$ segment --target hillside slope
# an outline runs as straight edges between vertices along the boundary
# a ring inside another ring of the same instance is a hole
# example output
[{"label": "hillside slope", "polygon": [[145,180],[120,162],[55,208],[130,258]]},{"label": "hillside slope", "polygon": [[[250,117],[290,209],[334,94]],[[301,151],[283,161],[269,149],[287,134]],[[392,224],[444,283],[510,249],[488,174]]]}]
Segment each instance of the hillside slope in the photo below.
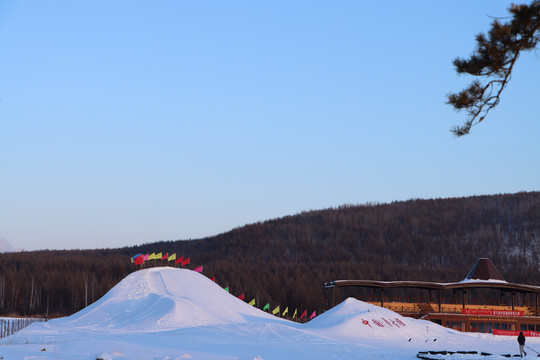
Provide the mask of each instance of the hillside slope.
[{"label": "hillside slope", "polygon": [[[354,279],[456,281],[462,280],[478,257],[489,257],[507,281],[540,284],[539,258],[540,226],[540,192],[447,199],[413,200],[383,204],[351,206],[308,212],[249,225],[205,239],[185,241],[165,241],[118,249],[63,251],[44,251],[4,254],[0,255],[0,314],[70,314],[94,302],[125,276],[136,269],[128,258],[137,253],[167,252],[191,257],[192,265],[204,265],[204,275],[216,277],[217,283],[223,287],[228,286],[234,295],[245,294],[246,299],[256,298],[258,304],[280,304],[295,308],[308,308],[321,311],[324,307],[324,282],[337,279]],[[337,294],[339,302],[351,294]]]}]

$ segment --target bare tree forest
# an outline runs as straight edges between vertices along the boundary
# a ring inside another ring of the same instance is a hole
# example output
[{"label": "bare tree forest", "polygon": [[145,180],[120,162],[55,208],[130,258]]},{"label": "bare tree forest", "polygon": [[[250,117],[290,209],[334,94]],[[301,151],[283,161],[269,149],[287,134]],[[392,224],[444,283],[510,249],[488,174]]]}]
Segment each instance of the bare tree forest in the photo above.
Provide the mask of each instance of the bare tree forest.
[{"label": "bare tree forest", "polygon": [[478,257],[489,257],[507,281],[540,285],[540,279],[540,191],[514,194],[426,200],[413,200],[383,204],[353,205],[308,212],[244,226],[219,235],[197,240],[164,241],[126,248],[111,249],[55,251],[49,250],[0,254],[0,315],[36,315],[53,317],[72,314],[97,300],[129,273],[140,269],[131,263],[130,257],[138,253],[167,252],[190,257],[192,267],[204,265],[204,275],[216,278],[216,282],[236,295],[245,294],[246,299],[256,298],[259,307],[267,303],[322,311],[325,306],[324,282],[339,279],[459,281],[463,279]]}]

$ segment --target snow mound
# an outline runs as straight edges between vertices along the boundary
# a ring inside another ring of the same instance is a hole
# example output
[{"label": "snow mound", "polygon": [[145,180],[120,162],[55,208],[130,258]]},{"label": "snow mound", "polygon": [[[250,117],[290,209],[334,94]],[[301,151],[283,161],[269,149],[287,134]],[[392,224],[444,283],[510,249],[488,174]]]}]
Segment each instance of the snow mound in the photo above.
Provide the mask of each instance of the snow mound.
[{"label": "snow mound", "polygon": [[218,285],[204,276],[191,270],[166,267],[140,270],[129,275],[115,286],[98,301],[75,314],[70,317],[49,321],[50,327],[101,328],[136,331],[158,331],[201,326],[254,322],[258,319],[263,320],[284,321],[262,311],[248,304],[225,291]]},{"label": "snow mound", "polygon": [[307,323],[306,327],[314,331],[320,330],[337,338],[369,338],[388,339],[410,341],[436,341],[435,339],[447,336],[449,332],[455,334],[456,332],[433,323],[414,319],[402,316],[388,309],[363,302],[353,298],[349,298],[338,305]]}]

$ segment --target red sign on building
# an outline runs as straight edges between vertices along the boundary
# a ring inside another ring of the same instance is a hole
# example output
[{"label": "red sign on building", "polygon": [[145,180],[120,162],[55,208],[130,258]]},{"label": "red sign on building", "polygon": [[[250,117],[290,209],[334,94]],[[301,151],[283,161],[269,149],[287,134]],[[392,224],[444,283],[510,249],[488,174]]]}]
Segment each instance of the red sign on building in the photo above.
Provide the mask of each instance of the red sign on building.
[{"label": "red sign on building", "polygon": [[[518,336],[520,332],[521,331],[503,330],[493,329],[493,334],[496,335],[514,336]],[[525,337],[540,337],[540,333],[539,332],[531,331],[522,331]]]},{"label": "red sign on building", "polygon": [[515,310],[503,310],[483,309],[461,309],[461,314],[470,315],[476,315],[499,316],[524,316],[524,312],[523,311]]}]

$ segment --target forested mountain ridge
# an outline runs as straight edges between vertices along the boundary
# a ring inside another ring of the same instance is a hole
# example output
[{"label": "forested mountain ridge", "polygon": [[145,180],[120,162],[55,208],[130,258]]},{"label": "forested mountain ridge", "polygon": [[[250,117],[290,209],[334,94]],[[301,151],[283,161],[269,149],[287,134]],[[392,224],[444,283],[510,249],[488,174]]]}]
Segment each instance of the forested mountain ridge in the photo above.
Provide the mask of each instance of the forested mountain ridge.
[{"label": "forested mountain ridge", "polygon": [[245,294],[246,299],[256,298],[260,307],[268,302],[275,305],[322,310],[324,306],[324,282],[339,279],[459,281],[463,279],[478,257],[489,257],[507,281],[540,285],[540,257],[537,250],[540,244],[540,192],[458,198],[402,201],[386,204],[350,205],[337,208],[306,212],[244,226],[222,234],[198,240],[180,241],[164,241],[119,249],[40,251],[0,254],[0,314],[39,314],[57,315],[73,313],[96,300],[129,273],[138,269],[129,260],[136,253],[168,252],[191,257],[191,267],[204,265],[204,275],[215,276],[218,284],[229,287],[234,295]]}]

